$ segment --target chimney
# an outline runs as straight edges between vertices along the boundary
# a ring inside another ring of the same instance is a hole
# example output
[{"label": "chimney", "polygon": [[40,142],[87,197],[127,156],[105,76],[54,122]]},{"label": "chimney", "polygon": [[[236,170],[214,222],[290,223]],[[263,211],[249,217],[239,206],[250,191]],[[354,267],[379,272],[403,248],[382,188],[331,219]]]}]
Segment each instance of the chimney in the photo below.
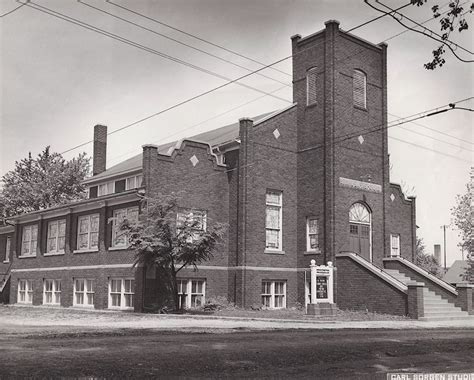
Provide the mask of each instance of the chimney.
[{"label": "chimney", "polygon": [[93,175],[100,174],[106,170],[107,134],[107,126],[98,124],[94,127],[93,150]]},{"label": "chimney", "polygon": [[439,244],[435,244],[434,247],[434,256],[437,262],[441,265],[441,245]]}]

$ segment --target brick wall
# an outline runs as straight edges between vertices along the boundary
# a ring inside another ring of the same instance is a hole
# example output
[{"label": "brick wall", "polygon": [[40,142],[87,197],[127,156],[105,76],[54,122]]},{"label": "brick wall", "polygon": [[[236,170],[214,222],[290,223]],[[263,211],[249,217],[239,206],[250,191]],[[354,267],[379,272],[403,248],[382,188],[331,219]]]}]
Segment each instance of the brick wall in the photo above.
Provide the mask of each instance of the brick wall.
[{"label": "brick wall", "polygon": [[348,257],[338,257],[337,262],[337,304],[339,308],[353,310],[366,310],[379,313],[401,315],[407,315],[407,295],[403,292],[394,287]]}]

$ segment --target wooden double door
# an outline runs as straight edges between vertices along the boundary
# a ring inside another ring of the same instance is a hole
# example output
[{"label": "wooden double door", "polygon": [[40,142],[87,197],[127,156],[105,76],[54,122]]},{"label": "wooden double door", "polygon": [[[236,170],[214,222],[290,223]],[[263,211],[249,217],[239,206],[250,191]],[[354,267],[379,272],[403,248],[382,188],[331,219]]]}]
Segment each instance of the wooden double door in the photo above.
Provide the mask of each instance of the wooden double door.
[{"label": "wooden double door", "polygon": [[371,236],[370,229],[371,229],[370,224],[366,224],[360,223],[350,222],[349,227],[349,236],[350,234],[349,242],[350,250],[356,253],[364,258],[369,261],[371,261],[370,254],[370,234]]}]

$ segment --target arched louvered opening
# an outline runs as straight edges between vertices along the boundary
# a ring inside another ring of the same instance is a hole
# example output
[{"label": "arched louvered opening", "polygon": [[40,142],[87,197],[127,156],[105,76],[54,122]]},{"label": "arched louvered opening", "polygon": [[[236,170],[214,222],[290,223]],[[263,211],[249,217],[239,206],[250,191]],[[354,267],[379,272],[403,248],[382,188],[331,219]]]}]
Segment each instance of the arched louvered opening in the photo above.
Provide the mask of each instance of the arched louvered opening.
[{"label": "arched louvered opening", "polygon": [[317,68],[312,68],[307,71],[306,81],[307,85],[307,105],[316,104],[317,88],[316,90],[317,82],[316,84],[317,78],[317,71],[316,73]]},{"label": "arched louvered opening", "polygon": [[353,96],[354,106],[366,109],[366,74],[359,70],[354,70],[353,77]]}]

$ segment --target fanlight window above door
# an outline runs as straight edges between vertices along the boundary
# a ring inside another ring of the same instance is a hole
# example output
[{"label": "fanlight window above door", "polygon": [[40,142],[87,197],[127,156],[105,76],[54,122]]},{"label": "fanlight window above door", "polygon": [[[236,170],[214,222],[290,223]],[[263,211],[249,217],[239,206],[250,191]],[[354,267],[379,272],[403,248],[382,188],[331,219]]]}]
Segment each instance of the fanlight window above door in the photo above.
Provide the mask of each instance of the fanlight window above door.
[{"label": "fanlight window above door", "polygon": [[370,219],[370,212],[367,208],[367,207],[360,203],[356,203],[351,206],[349,213],[349,218],[350,222],[362,223],[366,224],[370,224],[371,220]]}]

